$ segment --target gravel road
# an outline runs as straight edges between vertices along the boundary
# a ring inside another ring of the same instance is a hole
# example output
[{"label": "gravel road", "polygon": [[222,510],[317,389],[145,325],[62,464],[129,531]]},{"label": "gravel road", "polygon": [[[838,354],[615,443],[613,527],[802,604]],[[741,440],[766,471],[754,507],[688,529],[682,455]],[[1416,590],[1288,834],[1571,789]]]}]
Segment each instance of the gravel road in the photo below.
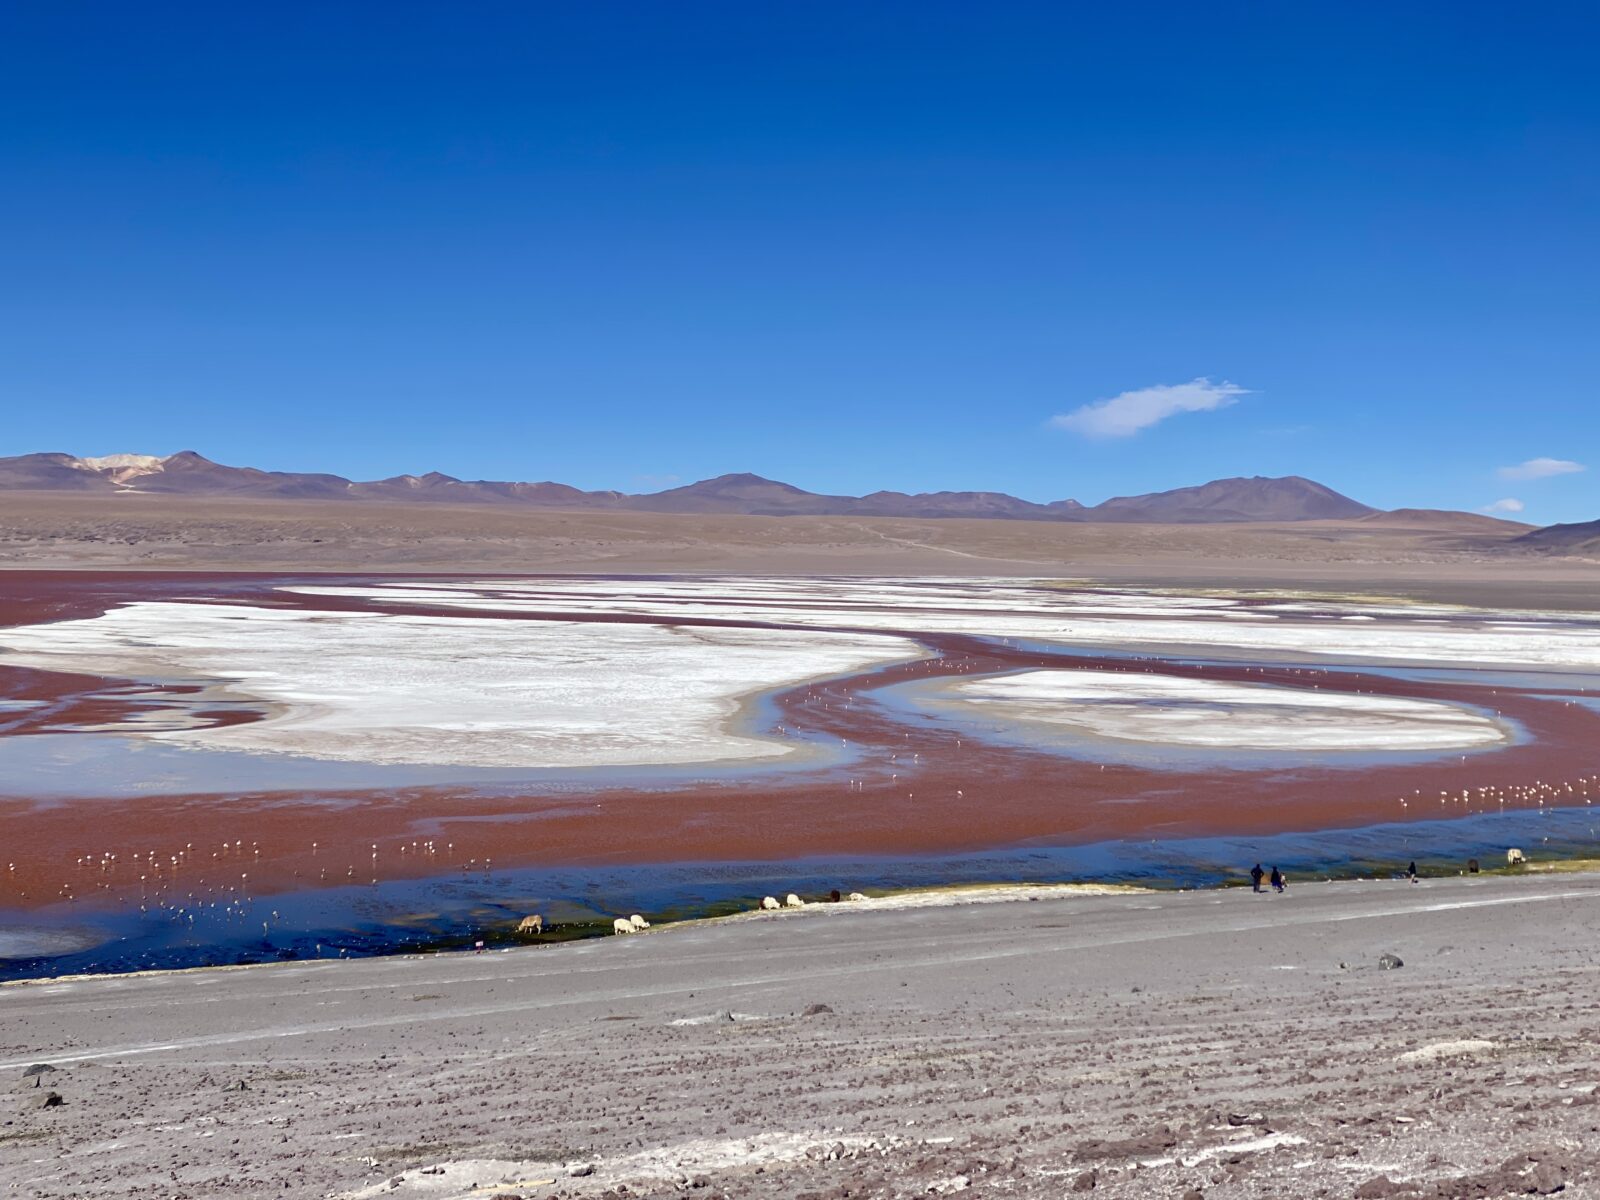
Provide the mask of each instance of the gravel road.
[{"label": "gravel road", "polygon": [[0,1196],[55,1197],[758,1197],[1061,1196],[1077,1190],[1112,1197],[1403,1196],[1600,1195],[1600,875],[1297,885],[1284,897],[1238,890],[1093,896],[896,909],[841,905],[651,930],[641,935],[504,952],[85,979],[0,987]]}]

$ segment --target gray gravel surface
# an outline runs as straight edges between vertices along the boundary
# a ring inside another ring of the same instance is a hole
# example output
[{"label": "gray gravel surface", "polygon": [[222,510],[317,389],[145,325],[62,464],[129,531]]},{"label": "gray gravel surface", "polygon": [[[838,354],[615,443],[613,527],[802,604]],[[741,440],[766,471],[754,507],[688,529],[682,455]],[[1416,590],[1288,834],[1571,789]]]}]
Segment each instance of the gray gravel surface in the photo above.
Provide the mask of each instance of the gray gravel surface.
[{"label": "gray gravel surface", "polygon": [[504,952],[89,979],[0,987],[0,1195],[36,1197],[712,1197],[1106,1196],[1141,1197],[1600,1195],[1600,876],[1576,875],[1294,886],[1284,897],[1238,891],[1086,897],[888,911],[846,906],[655,930],[639,936]]}]

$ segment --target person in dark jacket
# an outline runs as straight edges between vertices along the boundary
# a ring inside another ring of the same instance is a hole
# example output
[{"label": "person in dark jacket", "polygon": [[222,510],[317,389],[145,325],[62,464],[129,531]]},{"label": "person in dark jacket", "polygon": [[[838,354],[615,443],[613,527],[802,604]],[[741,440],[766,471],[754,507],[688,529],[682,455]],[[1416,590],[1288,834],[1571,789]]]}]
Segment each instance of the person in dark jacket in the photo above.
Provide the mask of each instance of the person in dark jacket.
[{"label": "person in dark jacket", "polygon": [[1286,879],[1275,865],[1271,870],[1270,881],[1271,885],[1275,892],[1282,893],[1286,887]]},{"label": "person in dark jacket", "polygon": [[1254,893],[1260,893],[1262,890],[1262,881],[1265,874],[1261,866],[1258,862],[1250,871]]}]

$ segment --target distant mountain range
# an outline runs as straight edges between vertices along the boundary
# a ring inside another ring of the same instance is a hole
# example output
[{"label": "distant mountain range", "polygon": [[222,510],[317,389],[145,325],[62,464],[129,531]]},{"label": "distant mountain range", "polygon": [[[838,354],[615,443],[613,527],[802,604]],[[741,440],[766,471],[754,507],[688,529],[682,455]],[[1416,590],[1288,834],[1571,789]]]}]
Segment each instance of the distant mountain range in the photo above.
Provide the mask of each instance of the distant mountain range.
[{"label": "distant mountain range", "polygon": [[127,454],[82,458],[63,453],[38,453],[0,459],[0,490],[56,491],[315,500],[364,500],[511,505],[543,508],[717,514],[1019,519],[1049,521],[1155,523],[1291,522],[1321,520],[1367,520],[1485,532],[1509,532],[1530,527],[1475,514],[1411,509],[1386,514],[1303,477],[1225,479],[1170,491],[1113,498],[1091,507],[1070,499],[1041,504],[996,492],[951,491],[910,494],[883,490],[859,497],[818,494],[752,474],[730,474],[649,494],[582,490],[554,482],[465,481],[435,472],[361,482],[330,474],[281,472],[218,464],[190,450],[164,457]]}]

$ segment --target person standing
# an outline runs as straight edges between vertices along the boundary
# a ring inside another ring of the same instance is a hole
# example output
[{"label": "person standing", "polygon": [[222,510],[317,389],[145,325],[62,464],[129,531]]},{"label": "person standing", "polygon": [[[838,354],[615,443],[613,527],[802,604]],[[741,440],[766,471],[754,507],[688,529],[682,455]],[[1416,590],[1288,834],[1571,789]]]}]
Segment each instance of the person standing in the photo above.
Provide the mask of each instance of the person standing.
[{"label": "person standing", "polygon": [[1265,874],[1261,865],[1257,863],[1250,872],[1254,892],[1259,893],[1262,891],[1262,881]]},{"label": "person standing", "polygon": [[1414,884],[1418,882],[1418,870],[1414,860],[1408,864],[1407,873],[1407,877],[1410,882]]},{"label": "person standing", "polygon": [[1271,871],[1270,882],[1274,891],[1280,894],[1284,892],[1286,888],[1286,879],[1275,865]]}]

